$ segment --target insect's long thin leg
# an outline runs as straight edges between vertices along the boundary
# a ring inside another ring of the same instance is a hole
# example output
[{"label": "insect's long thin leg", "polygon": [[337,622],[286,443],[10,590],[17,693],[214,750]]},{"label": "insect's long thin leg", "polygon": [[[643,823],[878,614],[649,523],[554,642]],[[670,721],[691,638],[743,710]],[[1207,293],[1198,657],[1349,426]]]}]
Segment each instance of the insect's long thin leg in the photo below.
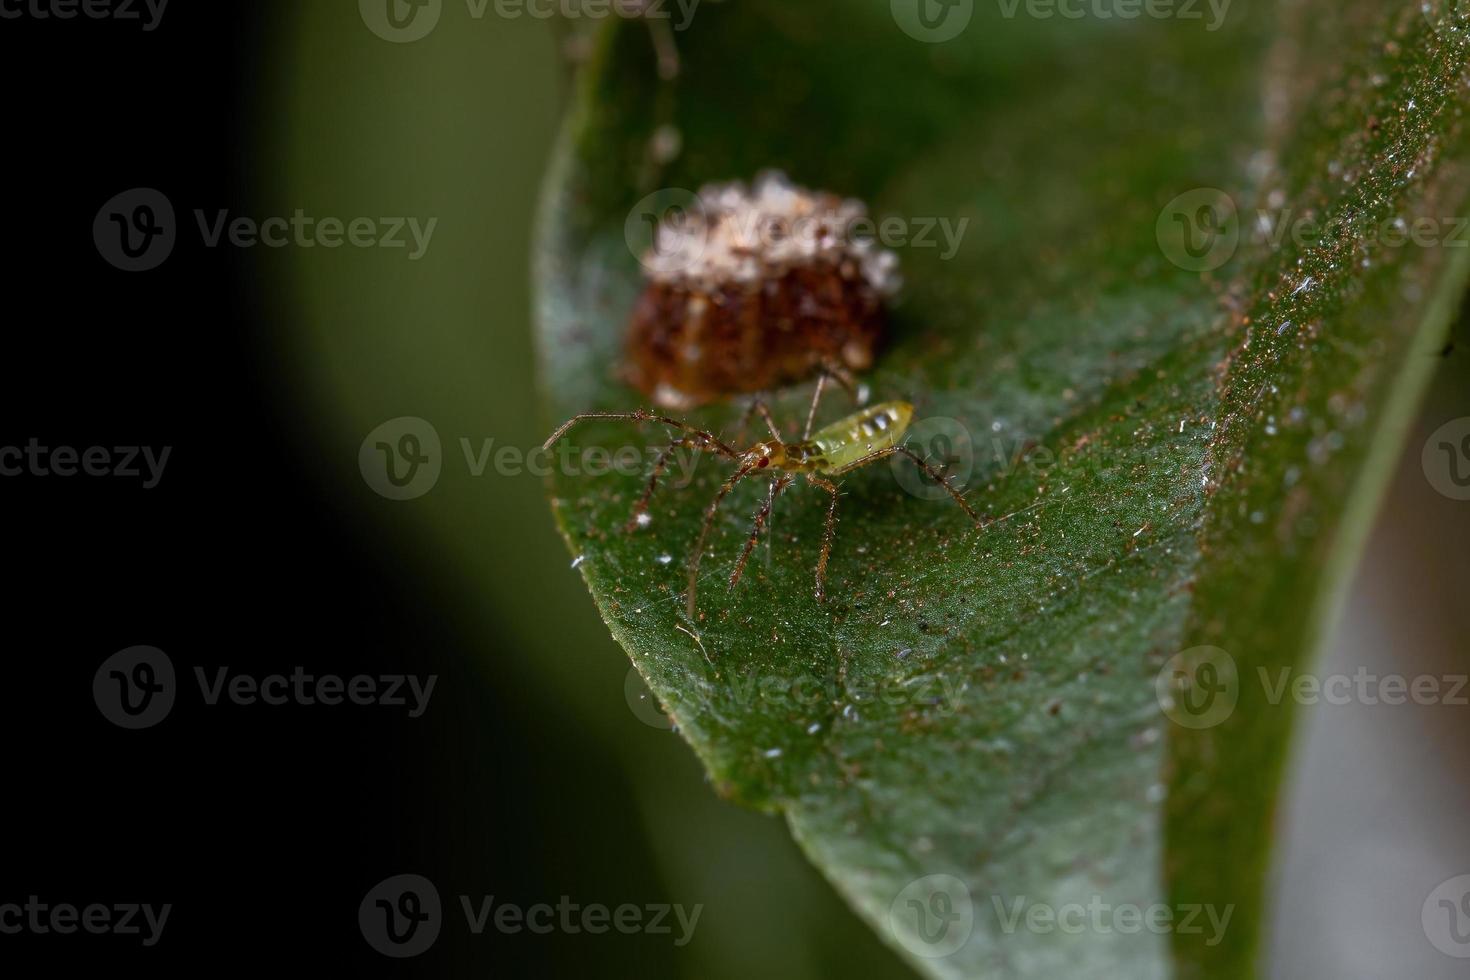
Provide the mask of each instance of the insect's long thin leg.
[{"label": "insect's long thin leg", "polygon": [[779,430],[774,421],[765,402],[763,394],[757,392],[743,411],[739,419],[735,439],[736,444],[743,444],[745,440],[745,432],[752,415],[759,413],[772,435],[779,443],[781,439]]},{"label": "insect's long thin leg", "polygon": [[558,441],[577,423],[588,420],[616,420],[638,422],[654,421],[686,432],[698,439],[703,446],[731,458],[738,458],[739,454],[731,447],[709,432],[671,418],[646,412],[640,409],[629,413],[592,412],[575,415],[560,426],[543,444],[542,449],[547,452]]},{"label": "insect's long thin leg", "polygon": [[656,488],[657,482],[667,467],[674,453],[681,448],[697,448],[698,442],[694,436],[686,436],[664,448],[654,462],[649,480],[641,497],[635,505],[629,519],[625,525],[625,531],[634,531],[639,525],[640,519],[646,512]]},{"label": "insect's long thin leg", "polygon": [[837,486],[831,482],[808,472],[808,480],[813,484],[827,491],[831,497],[827,515],[823,541],[816,569],[816,585],[815,594],[818,601],[825,601],[825,576],[834,537],[836,520],[835,516],[839,495]]},{"label": "insect's long thin leg", "polygon": [[855,405],[860,404],[864,399],[860,397],[859,388],[855,376],[844,366],[836,360],[826,358],[821,365],[821,373],[835,381],[845,389]]},{"label": "insect's long thin leg", "polygon": [[767,500],[756,514],[751,532],[740,557],[731,576],[729,584],[732,589],[738,584],[749,557],[758,539],[759,535],[771,513],[777,495],[795,479],[790,476],[783,476],[770,482]]},{"label": "insect's long thin leg", "polygon": [[809,439],[819,403],[829,374],[824,370],[818,376],[803,433],[803,441]]},{"label": "insect's long thin leg", "polygon": [[742,445],[745,440],[745,431],[752,415],[759,414],[767,426],[773,438],[777,441],[781,441],[779,430],[765,402],[763,394],[757,393],[743,411],[739,420],[735,442]]},{"label": "insect's long thin leg", "polygon": [[705,519],[697,542],[690,559],[687,600],[687,611],[691,621],[696,618],[696,592],[698,572],[708,534],[713,524],[719,504],[738,481],[746,476],[755,468],[755,464],[746,464],[731,475],[720,488],[707,509]]},{"label": "insect's long thin leg", "polygon": [[758,399],[755,403],[755,409],[760,415],[767,426],[773,438],[777,443],[781,442],[781,436],[780,431],[764,401]]},{"label": "insect's long thin leg", "polygon": [[927,462],[905,446],[900,445],[873,452],[837,469],[830,471],[827,475],[837,477],[896,454],[904,455],[912,460],[933,480],[941,485],[977,526],[983,529],[987,525],[973,510],[958,491],[939,473]]}]

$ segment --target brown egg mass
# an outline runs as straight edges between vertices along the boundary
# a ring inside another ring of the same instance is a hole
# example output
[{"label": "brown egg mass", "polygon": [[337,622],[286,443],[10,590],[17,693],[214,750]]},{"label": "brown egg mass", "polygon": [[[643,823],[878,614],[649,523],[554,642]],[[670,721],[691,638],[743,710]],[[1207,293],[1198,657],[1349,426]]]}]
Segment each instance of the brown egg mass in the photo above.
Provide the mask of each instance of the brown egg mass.
[{"label": "brown egg mass", "polygon": [[627,380],[662,407],[684,409],[734,394],[769,390],[810,377],[823,368],[856,373],[868,369],[885,334],[885,300],[898,290],[897,256],[872,241],[873,224],[862,202],[795,186],[781,173],[760,174],[751,189],[740,183],[705,185],[690,208],[668,216],[656,228],[652,246],[642,257],[647,285],[634,308],[629,329],[626,370]]}]

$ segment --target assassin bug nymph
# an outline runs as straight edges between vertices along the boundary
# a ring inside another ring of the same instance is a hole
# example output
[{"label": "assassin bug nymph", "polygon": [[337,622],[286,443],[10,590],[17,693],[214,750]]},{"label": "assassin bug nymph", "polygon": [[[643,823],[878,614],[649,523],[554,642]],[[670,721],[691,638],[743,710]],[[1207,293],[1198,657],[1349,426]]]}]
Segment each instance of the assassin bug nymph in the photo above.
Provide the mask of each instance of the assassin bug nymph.
[{"label": "assassin bug nymph", "polygon": [[658,481],[674,452],[681,448],[708,450],[733,462],[737,468],[722,484],[706,511],[699,537],[689,560],[687,612],[691,620],[696,619],[696,585],[703,552],[720,504],[740,480],[765,470],[771,475],[765,500],[755,515],[751,531],[729,581],[732,589],[739,582],[748,559],[769,518],[777,496],[800,475],[830,495],[822,544],[816,567],[816,598],[825,600],[825,575],[835,530],[838,487],[832,480],[897,454],[910,458],[933,481],[944,487],[975,525],[983,529],[985,524],[957,490],[927,462],[900,442],[913,420],[913,405],[903,401],[888,401],[861,410],[814,432],[810,430],[823,383],[819,380],[801,441],[785,443],[768,409],[759,399],[751,404],[770,430],[771,438],[740,451],[709,432],[677,420],[640,409],[626,413],[582,413],[568,420],[547,439],[542,449],[549,451],[575,424],[591,419],[662,423],[684,433],[657,456],[646,489],[634,508],[626,529],[631,530],[645,523],[648,505]]}]

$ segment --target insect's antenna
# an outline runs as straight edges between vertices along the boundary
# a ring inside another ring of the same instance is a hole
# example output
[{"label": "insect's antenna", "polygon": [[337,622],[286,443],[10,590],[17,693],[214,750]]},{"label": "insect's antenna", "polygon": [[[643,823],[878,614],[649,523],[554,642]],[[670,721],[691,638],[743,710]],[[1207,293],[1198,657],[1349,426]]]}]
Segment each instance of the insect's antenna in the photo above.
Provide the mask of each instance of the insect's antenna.
[{"label": "insect's antenna", "polygon": [[741,443],[745,442],[745,432],[753,415],[760,414],[769,431],[777,441],[781,440],[780,432],[765,402],[762,394],[756,393],[750,403],[741,413],[736,430],[736,441]]},{"label": "insect's antenna", "polygon": [[689,433],[700,441],[701,445],[730,458],[738,458],[738,453],[711,433],[674,419],[646,412],[640,409],[630,413],[618,413],[596,412],[575,415],[560,426],[543,444],[542,451],[548,451],[575,425],[583,421],[598,419],[640,422],[652,421],[667,425]]},{"label": "insect's antenna", "polygon": [[690,560],[687,600],[687,611],[691,622],[696,617],[696,592],[698,571],[706,541],[720,503],[738,481],[746,476],[755,468],[755,464],[748,464],[743,466],[730,476],[720,488],[707,509],[705,519],[697,543]]},{"label": "insect's antenna", "polygon": [[818,376],[802,436],[803,440],[809,439],[819,403],[829,374],[824,370]]},{"label": "insect's antenna", "polygon": [[975,513],[962,496],[953,486],[926,461],[905,446],[894,446],[892,451],[905,455],[922,468],[929,478],[942,485],[950,495],[977,527],[983,530],[986,526],[985,522]]},{"label": "insect's antenna", "polygon": [[854,375],[839,362],[832,359],[825,359],[821,365],[821,374],[838,383],[847,392],[855,406],[863,401],[865,397],[861,396]]}]

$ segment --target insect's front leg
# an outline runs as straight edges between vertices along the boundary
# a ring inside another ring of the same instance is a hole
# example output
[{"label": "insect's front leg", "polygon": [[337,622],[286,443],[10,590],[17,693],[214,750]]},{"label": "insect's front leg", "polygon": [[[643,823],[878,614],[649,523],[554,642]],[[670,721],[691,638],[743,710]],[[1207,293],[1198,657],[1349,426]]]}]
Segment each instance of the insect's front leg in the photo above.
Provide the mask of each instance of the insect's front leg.
[{"label": "insect's front leg", "polygon": [[647,511],[658,481],[667,467],[675,452],[681,448],[698,448],[704,443],[698,436],[685,436],[664,448],[654,462],[648,482],[642,495],[635,505],[629,519],[624,526],[625,532],[631,532],[649,523]]},{"label": "insect's front leg", "polygon": [[730,579],[729,585],[732,590],[741,579],[745,566],[762,530],[765,526],[771,514],[776,497],[793,481],[794,477],[784,475],[770,482],[767,499],[754,518],[752,529]]}]

